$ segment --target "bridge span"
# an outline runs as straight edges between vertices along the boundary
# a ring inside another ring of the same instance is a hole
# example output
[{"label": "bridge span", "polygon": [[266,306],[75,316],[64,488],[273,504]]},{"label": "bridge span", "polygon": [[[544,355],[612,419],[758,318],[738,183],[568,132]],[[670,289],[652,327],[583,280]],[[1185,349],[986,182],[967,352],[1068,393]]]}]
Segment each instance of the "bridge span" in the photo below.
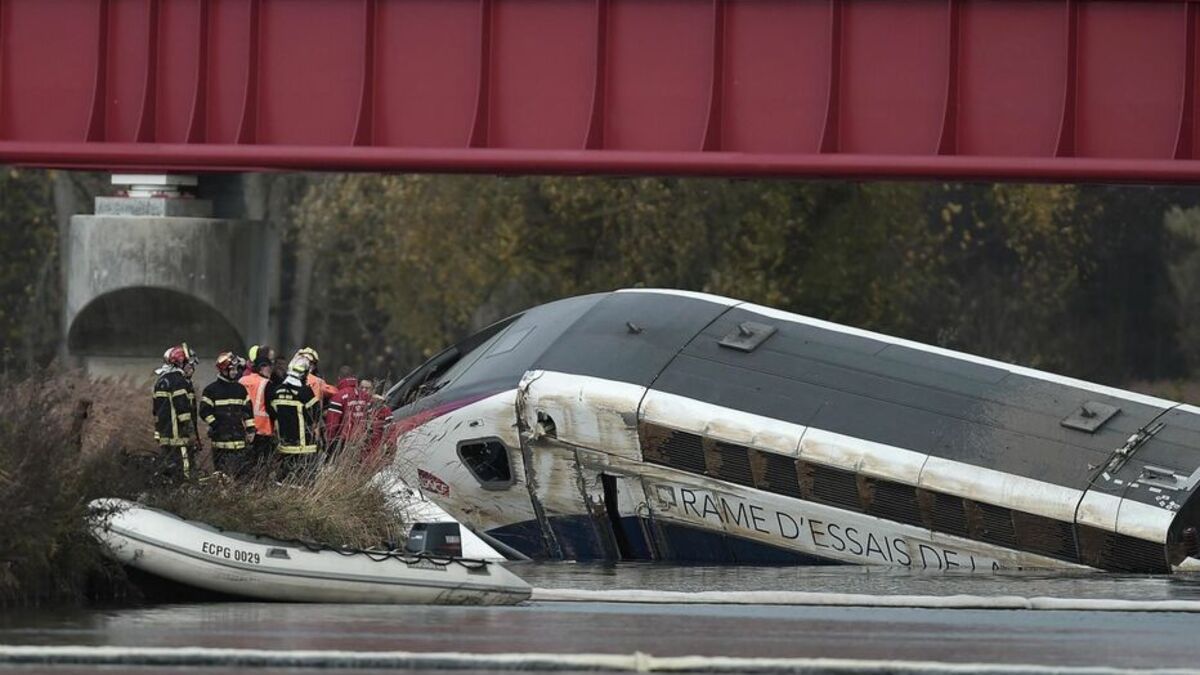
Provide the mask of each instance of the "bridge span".
[{"label": "bridge span", "polygon": [[[144,179],[174,184],[180,175],[267,170],[460,171],[521,174],[544,173],[1190,182],[1200,179],[1200,119],[1197,114],[1197,0],[0,0],[0,163],[155,174]],[[64,255],[68,272],[64,341],[97,372],[143,372],[165,346],[191,335],[205,353],[277,337],[278,235],[237,212],[214,219],[210,204],[151,187],[75,217]]]},{"label": "bridge span", "polygon": [[59,167],[193,172],[273,169],[895,177],[1191,182],[1200,177],[1196,105],[1198,2],[1185,0],[362,0],[0,0],[0,162]]}]

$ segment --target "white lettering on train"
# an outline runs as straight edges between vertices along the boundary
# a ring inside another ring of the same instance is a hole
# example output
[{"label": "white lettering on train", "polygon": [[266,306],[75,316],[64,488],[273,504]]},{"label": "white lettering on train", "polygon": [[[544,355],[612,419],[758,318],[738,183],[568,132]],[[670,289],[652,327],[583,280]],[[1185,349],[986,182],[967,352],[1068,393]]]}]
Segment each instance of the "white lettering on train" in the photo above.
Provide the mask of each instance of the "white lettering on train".
[{"label": "white lettering on train", "polygon": [[721,495],[715,496],[706,491],[678,486],[678,506],[684,516],[707,521],[728,531],[732,528],[780,538],[801,548],[808,548],[820,555],[822,549],[833,553],[836,558],[854,557],[871,563],[940,570],[1000,569],[999,563],[993,559],[930,542],[914,541],[905,536],[868,529],[862,526],[836,522],[828,518],[815,519],[793,511],[784,511]]}]

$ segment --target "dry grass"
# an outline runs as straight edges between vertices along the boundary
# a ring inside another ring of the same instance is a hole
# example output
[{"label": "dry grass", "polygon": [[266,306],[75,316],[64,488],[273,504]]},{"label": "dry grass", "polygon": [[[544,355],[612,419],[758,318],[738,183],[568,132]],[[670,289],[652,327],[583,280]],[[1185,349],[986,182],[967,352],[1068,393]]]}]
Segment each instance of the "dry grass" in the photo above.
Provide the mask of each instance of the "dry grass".
[{"label": "dry grass", "polygon": [[[104,433],[89,437],[91,400],[116,394],[122,385],[110,382],[90,383],[64,372],[44,377],[0,386],[0,597],[29,600],[85,596],[90,582],[98,574],[105,577],[119,576],[119,570],[105,562],[86,530],[87,502],[102,493],[125,497],[139,480],[137,468],[124,468],[125,457]],[[94,449],[85,455],[82,448],[89,446]]]},{"label": "dry grass", "polygon": [[398,505],[389,502],[382,486],[373,478],[379,467],[361,464],[348,454],[293,479],[277,482],[270,467],[260,469],[250,478],[239,481],[216,479],[155,494],[147,502],[188,519],[196,520],[229,530],[265,535],[286,540],[299,540],[362,548],[402,542],[406,532],[403,515]]},{"label": "dry grass", "polygon": [[0,604],[51,601],[82,602],[91,597],[136,596],[125,584],[121,569],[106,560],[87,532],[89,500],[105,496],[132,499],[227,529],[283,538],[359,547],[402,541],[404,518],[398,507],[388,502],[384,485],[373,477],[379,467],[354,462],[355,450],[299,479],[278,484],[267,470],[239,483],[215,478],[177,486],[165,485],[154,477],[152,460],[157,451],[153,438],[149,391],[126,382],[106,380],[94,381],[74,371],[53,371],[23,382],[0,382]]}]

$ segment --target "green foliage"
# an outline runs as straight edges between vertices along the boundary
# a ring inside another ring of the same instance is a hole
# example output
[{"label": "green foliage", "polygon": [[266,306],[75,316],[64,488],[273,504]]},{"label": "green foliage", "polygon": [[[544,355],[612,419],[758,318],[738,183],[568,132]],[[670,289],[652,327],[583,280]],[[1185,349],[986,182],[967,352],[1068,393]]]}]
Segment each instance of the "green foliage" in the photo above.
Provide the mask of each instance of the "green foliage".
[{"label": "green foliage", "polygon": [[1081,187],[1066,185],[805,182],[651,178],[360,176],[335,177],[313,185],[296,212],[295,243],[318,251],[318,296],[309,311],[310,341],[326,345],[335,362],[392,375],[490,322],[534,304],[570,295],[640,285],[707,291],[1011,361],[1111,382],[1176,373],[1172,295],[1165,274],[1162,211],[1186,195],[1142,188]]},{"label": "green foliage", "polygon": [[1085,253],[1091,245],[1091,221],[1077,210],[1078,190],[1073,186],[996,184],[990,186],[968,185],[940,185],[929,194],[931,221],[935,239],[929,255],[936,271],[928,293],[909,307],[922,318],[926,327],[916,333],[920,339],[1008,361],[1061,371],[1073,369],[1069,359],[1074,336],[1061,330],[1057,320],[1068,315],[1088,266],[1094,264]]},{"label": "green foliage", "polygon": [[1192,373],[1200,370],[1200,208],[1183,209],[1176,207],[1167,212],[1165,221],[1167,232],[1173,243],[1168,260],[1168,272],[1179,310],[1177,341],[1183,357]]},{"label": "green foliage", "polygon": [[11,369],[23,370],[28,361],[47,362],[55,348],[60,305],[57,232],[53,206],[53,177],[51,172],[0,167],[0,360],[0,366],[6,373]]},{"label": "green foliage", "polygon": [[[714,179],[354,175],[350,176],[292,176],[280,183],[267,219],[286,228],[283,319],[286,341],[320,345],[327,376],[344,362],[369,375],[394,377],[432,353],[496,319],[536,304],[569,295],[637,285],[701,290],[1114,384],[1138,378],[1185,377],[1198,366],[1195,300],[1187,255],[1196,245],[1180,227],[1163,225],[1166,211],[1200,206],[1197,191],[1184,188],[1001,184],[875,183]],[[53,189],[73,189],[86,205],[87,180],[56,181],[53,173],[7,169],[0,173],[0,352],[2,370],[16,371],[52,358],[61,312]],[[290,222],[279,210],[293,204]]]},{"label": "green foliage", "polygon": [[315,274],[319,296],[310,313],[310,341],[325,345],[336,361],[393,373],[487,323],[535,304],[570,295],[636,285],[687,288],[723,294],[854,323],[897,329],[909,325],[903,296],[929,284],[927,244],[933,240],[924,223],[921,186],[750,182],[721,180],[534,178],[505,179],[449,176],[343,176],[315,185],[296,210],[295,244],[322,252]]}]

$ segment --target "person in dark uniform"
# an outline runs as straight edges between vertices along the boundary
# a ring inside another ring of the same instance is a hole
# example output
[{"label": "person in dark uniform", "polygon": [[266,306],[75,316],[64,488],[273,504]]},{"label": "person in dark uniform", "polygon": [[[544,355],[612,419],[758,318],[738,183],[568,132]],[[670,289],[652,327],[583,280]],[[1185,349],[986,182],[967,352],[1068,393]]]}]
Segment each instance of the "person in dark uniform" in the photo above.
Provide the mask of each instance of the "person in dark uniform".
[{"label": "person in dark uniform", "polygon": [[277,441],[276,452],[280,462],[280,478],[303,476],[316,468],[319,449],[317,427],[320,409],[320,401],[306,382],[311,365],[308,359],[298,355],[289,363],[287,375],[283,382],[269,390],[268,412],[274,427]]},{"label": "person in dark uniform", "polygon": [[272,370],[270,375],[270,379],[273,384],[280,385],[287,376],[289,361],[284,357],[278,356],[273,358],[272,363]]},{"label": "person in dark uniform", "polygon": [[191,378],[195,370],[196,358],[185,342],[168,349],[164,354],[164,365],[155,372],[158,376],[154,386],[152,412],[155,419],[155,437],[160,449],[157,473],[173,482],[193,477],[198,470],[196,460],[199,449],[199,440],[195,427],[196,403]]},{"label": "person in dark uniform", "polygon": [[223,352],[216,358],[217,379],[204,388],[200,401],[199,415],[207,424],[215,469],[227,475],[240,478],[245,476],[253,464],[252,452],[249,447],[253,440],[255,432],[254,416],[251,399],[245,387],[239,381],[239,376],[244,368],[245,361],[231,352]]}]

